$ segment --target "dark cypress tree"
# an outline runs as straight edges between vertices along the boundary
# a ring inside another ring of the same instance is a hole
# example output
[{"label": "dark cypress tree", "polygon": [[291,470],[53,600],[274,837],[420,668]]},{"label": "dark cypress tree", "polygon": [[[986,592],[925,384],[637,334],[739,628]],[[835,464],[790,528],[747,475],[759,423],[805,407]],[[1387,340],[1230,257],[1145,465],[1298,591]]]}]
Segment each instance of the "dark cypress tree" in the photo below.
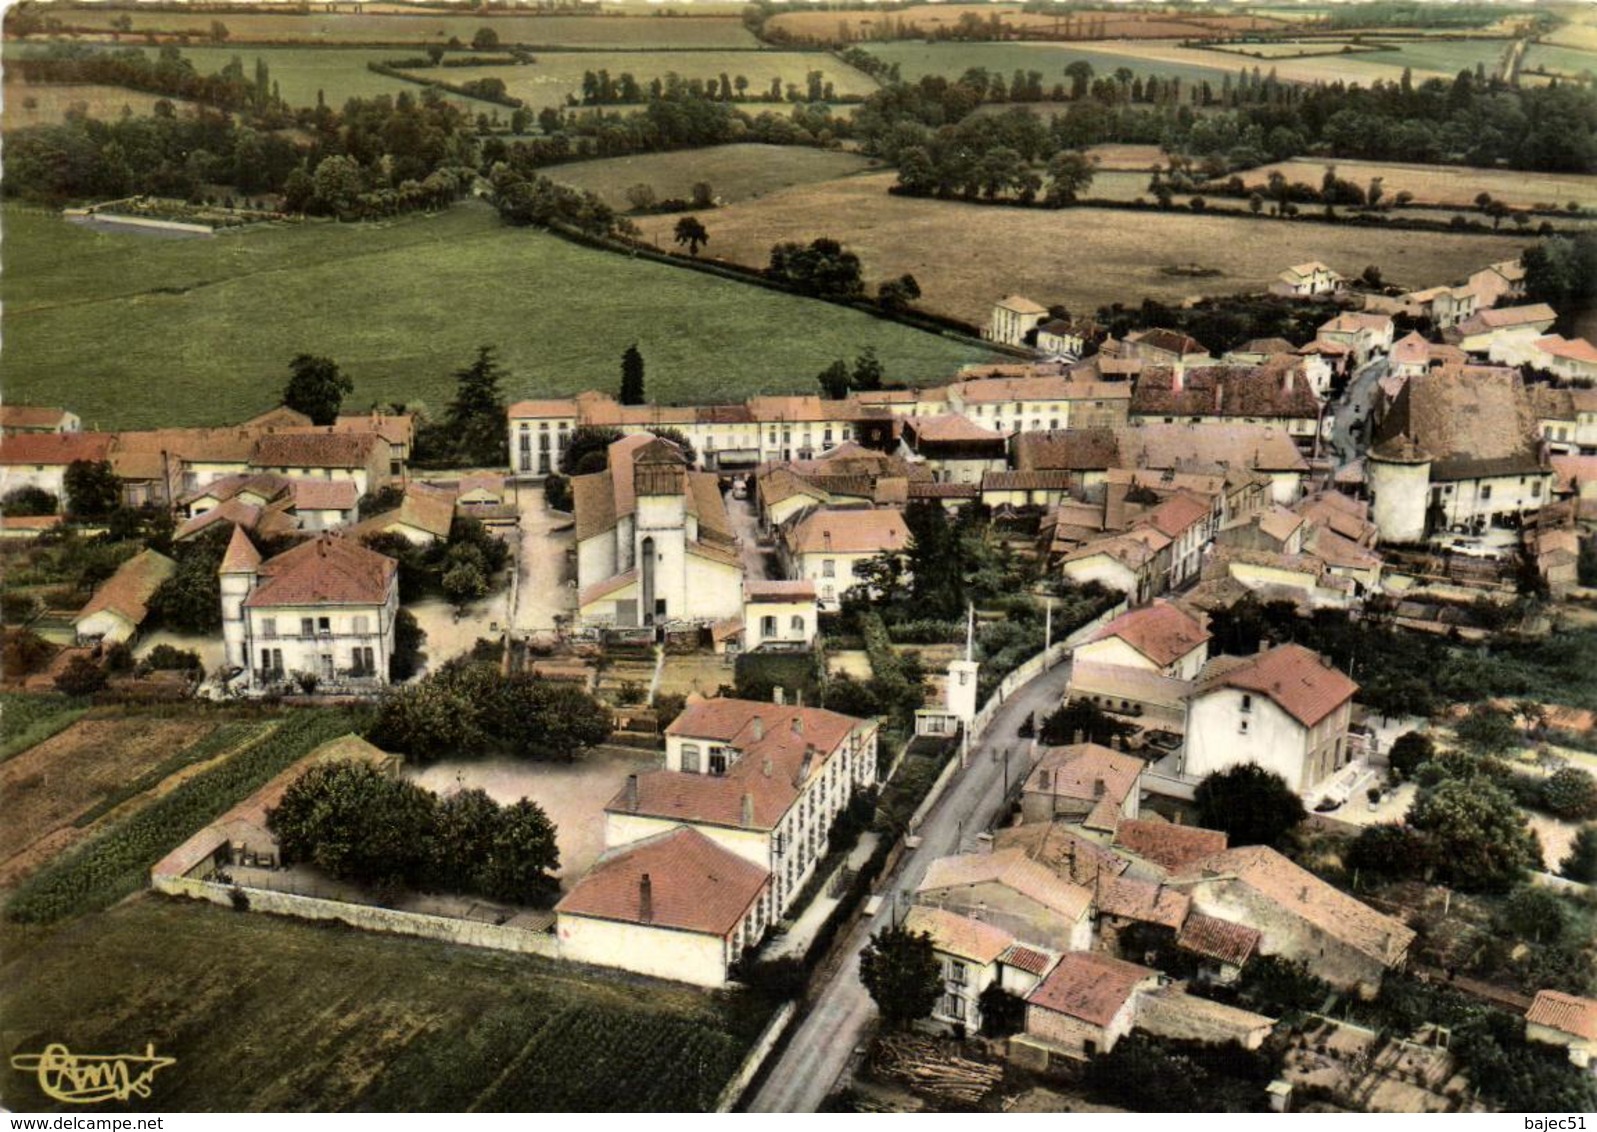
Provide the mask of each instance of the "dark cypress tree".
[{"label": "dark cypress tree", "polygon": [[644,360],[635,343],[627,348],[622,357],[622,372],[619,399],[623,405],[639,405],[645,403],[644,368]]}]

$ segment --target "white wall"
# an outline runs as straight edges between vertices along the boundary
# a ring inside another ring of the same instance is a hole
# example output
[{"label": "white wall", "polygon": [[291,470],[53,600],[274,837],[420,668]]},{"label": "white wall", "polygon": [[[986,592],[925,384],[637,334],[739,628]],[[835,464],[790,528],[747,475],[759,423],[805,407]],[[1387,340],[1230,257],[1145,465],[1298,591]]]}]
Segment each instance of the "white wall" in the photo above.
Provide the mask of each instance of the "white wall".
[{"label": "white wall", "polygon": [[[1193,698],[1189,704],[1182,772],[1198,778],[1249,761],[1280,775],[1295,792],[1305,791],[1314,784],[1304,781],[1309,731],[1262,693],[1245,693],[1233,688],[1219,688]],[[1243,708],[1243,696],[1251,697],[1249,711]]]}]

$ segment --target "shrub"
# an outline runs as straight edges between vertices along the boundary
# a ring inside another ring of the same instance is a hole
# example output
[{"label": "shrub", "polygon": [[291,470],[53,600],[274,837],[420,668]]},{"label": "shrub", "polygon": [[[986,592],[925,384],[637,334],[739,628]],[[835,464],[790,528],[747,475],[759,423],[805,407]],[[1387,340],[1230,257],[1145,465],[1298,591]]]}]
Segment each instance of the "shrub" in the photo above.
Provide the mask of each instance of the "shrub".
[{"label": "shrub", "polygon": [[1578,767],[1566,767],[1553,774],[1542,784],[1541,797],[1544,808],[1553,815],[1568,820],[1585,820],[1597,818],[1597,778]]},{"label": "shrub", "polygon": [[1434,742],[1427,735],[1416,731],[1409,731],[1400,736],[1393,744],[1388,753],[1388,758],[1392,771],[1403,780],[1412,779],[1416,770],[1423,764],[1431,760],[1435,754]]},{"label": "shrub", "polygon": [[27,485],[13,489],[0,499],[0,516],[14,517],[42,516],[56,514],[59,510],[59,500],[55,495],[37,486]]},{"label": "shrub", "polygon": [[196,671],[202,668],[201,660],[197,652],[179,649],[171,645],[163,643],[152,648],[144,659],[151,669],[159,671]]},{"label": "shrub", "polygon": [[104,689],[107,682],[106,672],[91,659],[85,656],[79,656],[74,658],[56,678],[54,683],[57,691],[70,696],[83,696],[92,695]]}]

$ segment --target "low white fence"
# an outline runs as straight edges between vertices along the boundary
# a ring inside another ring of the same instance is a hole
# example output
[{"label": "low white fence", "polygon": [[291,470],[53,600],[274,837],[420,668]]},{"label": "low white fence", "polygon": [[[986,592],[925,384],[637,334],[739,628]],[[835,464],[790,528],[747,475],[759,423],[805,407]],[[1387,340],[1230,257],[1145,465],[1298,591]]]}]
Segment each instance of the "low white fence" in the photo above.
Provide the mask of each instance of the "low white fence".
[{"label": "low white fence", "polygon": [[796,1012],[796,1004],[791,1000],[781,1006],[762,1032],[759,1038],[744,1060],[738,1072],[721,1092],[714,1111],[718,1113],[729,1113],[736,1105],[775,1047],[785,1028]]}]

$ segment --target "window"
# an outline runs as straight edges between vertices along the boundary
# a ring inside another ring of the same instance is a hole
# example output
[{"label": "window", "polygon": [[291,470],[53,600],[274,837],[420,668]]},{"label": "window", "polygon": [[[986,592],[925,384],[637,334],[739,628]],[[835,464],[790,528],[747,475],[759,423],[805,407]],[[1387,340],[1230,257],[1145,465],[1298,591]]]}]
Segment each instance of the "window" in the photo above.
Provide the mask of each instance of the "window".
[{"label": "window", "polygon": [[276,639],[277,634],[276,617],[262,618],[262,636],[269,640]]},{"label": "window", "polygon": [[310,637],[314,635],[314,623],[313,618],[301,618],[300,627],[300,635],[303,637]]},{"label": "window", "polygon": [[695,744],[684,744],[681,749],[681,768],[684,773],[700,773],[700,748]]},{"label": "window", "polygon": [[942,999],[938,1012],[945,1017],[962,1021],[964,1017],[964,1001],[959,996],[952,994],[945,994]]},{"label": "window", "polygon": [[1241,697],[1241,710],[1244,712],[1251,712],[1252,708],[1252,699],[1250,694],[1244,693]]},{"label": "window", "polygon": [[321,654],[319,658],[322,677],[329,680],[333,678],[335,674],[334,665],[334,659],[332,654]]},{"label": "window", "polygon": [[325,635],[331,633],[330,618],[321,616],[318,620],[318,632]]},{"label": "window", "polygon": [[966,985],[968,981],[968,966],[964,963],[950,960],[948,970],[948,981],[955,985]]},{"label": "window", "polygon": [[363,635],[369,633],[369,618],[363,614],[352,617],[353,633],[357,635]]},{"label": "window", "polygon": [[835,560],[827,559],[822,561],[822,578],[831,578],[835,577]]},{"label": "window", "polygon": [[1539,480],[1532,484],[1532,497],[1539,499],[1542,494],[1543,482]]},{"label": "window", "polygon": [[793,615],[790,620],[790,628],[793,633],[803,635],[805,631],[805,622],[803,617],[799,615]]},{"label": "window", "polygon": [[712,748],[709,754],[708,767],[710,774],[718,776],[725,775],[727,768],[727,761],[725,748]]},{"label": "window", "polygon": [[1239,734],[1246,735],[1250,733],[1250,721],[1245,719],[1239,722]]},{"label": "window", "polygon": [[777,633],[777,620],[775,616],[763,616],[761,619],[761,635],[762,639],[775,637]]},{"label": "window", "polygon": [[1492,496],[1492,490],[1491,485],[1487,484],[1482,486],[1480,490],[1479,497],[1482,501],[1490,500]]}]

